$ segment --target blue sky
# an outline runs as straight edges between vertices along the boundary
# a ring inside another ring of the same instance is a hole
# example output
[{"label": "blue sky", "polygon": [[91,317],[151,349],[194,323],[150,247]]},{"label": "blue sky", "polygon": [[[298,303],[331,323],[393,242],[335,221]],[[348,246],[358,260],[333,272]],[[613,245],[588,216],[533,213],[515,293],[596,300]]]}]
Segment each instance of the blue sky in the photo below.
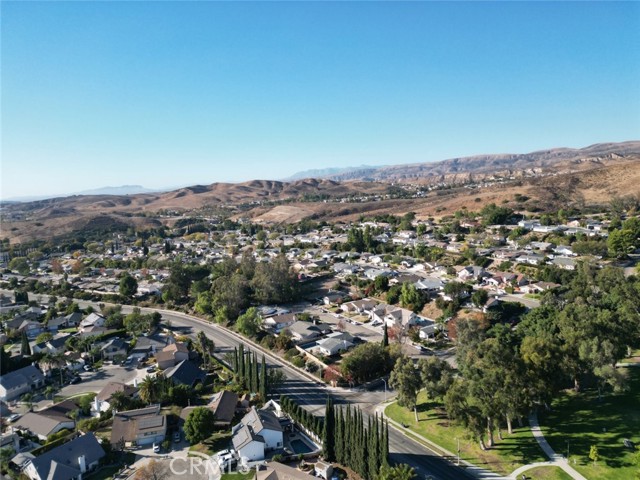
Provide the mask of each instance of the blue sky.
[{"label": "blue sky", "polygon": [[1,2],[2,197],[63,193],[110,185],[139,184],[153,188],[176,185],[284,177],[309,168],[425,162],[481,153],[523,152],[559,146],[580,147],[599,142],[640,139],[640,3],[586,2],[481,3],[449,2],[302,3],[145,2]]}]

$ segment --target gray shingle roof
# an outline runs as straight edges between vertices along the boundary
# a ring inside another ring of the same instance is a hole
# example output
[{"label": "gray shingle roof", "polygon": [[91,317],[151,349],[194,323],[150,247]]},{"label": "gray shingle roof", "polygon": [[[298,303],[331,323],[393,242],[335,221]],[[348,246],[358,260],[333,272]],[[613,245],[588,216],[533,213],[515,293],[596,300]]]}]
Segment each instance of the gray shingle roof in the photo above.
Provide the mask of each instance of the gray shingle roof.
[{"label": "gray shingle roof", "polygon": [[40,478],[50,480],[69,480],[76,477],[81,473],[78,461],[78,457],[85,456],[85,462],[87,466],[97,461],[105,455],[104,451],[93,433],[89,433],[50,450],[32,460],[32,463]]},{"label": "gray shingle roof", "polygon": [[6,374],[0,377],[0,384],[8,390],[18,387],[27,383],[30,384],[38,382],[43,382],[45,378],[41,371],[32,365],[27,366]]}]

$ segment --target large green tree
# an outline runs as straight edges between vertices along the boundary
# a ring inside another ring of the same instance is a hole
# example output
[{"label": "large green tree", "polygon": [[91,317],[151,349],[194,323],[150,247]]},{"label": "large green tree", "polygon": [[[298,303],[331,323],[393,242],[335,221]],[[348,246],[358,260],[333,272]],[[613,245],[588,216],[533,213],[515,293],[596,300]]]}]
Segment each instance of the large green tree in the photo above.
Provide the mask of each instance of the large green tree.
[{"label": "large green tree", "polygon": [[398,358],[390,376],[389,382],[392,387],[398,391],[398,404],[412,410],[416,406],[417,394],[422,384],[419,372],[416,369],[412,359],[405,357]]},{"label": "large green tree", "polygon": [[128,298],[132,297],[137,293],[138,287],[138,283],[135,278],[127,273],[121,279],[119,283],[119,293],[123,296]]},{"label": "large green tree", "polygon": [[185,422],[184,427],[185,437],[192,445],[200,442],[211,436],[214,430],[214,424],[215,418],[213,412],[209,409],[205,407],[197,407],[189,413]]}]

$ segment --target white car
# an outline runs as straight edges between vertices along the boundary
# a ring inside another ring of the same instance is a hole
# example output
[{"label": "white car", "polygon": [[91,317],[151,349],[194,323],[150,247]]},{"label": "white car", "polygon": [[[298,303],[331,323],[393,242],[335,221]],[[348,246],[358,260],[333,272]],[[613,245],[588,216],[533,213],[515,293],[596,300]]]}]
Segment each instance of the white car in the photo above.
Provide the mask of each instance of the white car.
[{"label": "white car", "polygon": [[159,453],[160,451],[160,445],[155,443],[153,445],[153,452],[155,453]]}]

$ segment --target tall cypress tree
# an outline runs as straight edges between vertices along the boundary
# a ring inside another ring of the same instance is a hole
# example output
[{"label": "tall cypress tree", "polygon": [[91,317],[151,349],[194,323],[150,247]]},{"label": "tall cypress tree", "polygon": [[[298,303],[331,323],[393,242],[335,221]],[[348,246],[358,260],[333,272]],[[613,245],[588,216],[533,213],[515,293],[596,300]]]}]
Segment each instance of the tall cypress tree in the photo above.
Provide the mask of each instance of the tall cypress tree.
[{"label": "tall cypress tree", "polygon": [[253,354],[252,367],[251,382],[251,386],[252,392],[257,393],[258,393],[259,389],[258,380],[258,367],[257,356],[255,352]]},{"label": "tall cypress tree", "polygon": [[[21,349],[20,351],[22,356],[30,356],[32,352],[30,347],[28,338],[25,331],[22,332],[21,345]],[[0,348],[4,348],[3,346]]]},{"label": "tall cypress tree", "polygon": [[344,447],[343,435],[342,414],[342,408],[335,412],[335,447],[334,445],[335,453],[335,459],[337,463],[342,463],[342,454]]},{"label": "tall cypress tree", "polygon": [[352,427],[351,410],[351,406],[348,404],[345,416],[344,429],[343,437],[345,446],[343,458],[343,464],[347,466],[350,465],[352,455],[353,451],[353,447],[351,435]]},{"label": "tall cypress tree", "polygon": [[260,378],[260,396],[265,403],[267,400],[267,394],[268,390],[267,383],[267,372],[265,356],[262,355],[261,363]]},{"label": "tall cypress tree", "polygon": [[384,322],[383,329],[383,336],[382,345],[384,348],[388,347],[389,343],[388,335],[388,331],[386,322]]},{"label": "tall cypress tree", "polygon": [[368,433],[367,437],[368,441],[368,446],[367,450],[368,458],[368,471],[373,474],[379,470],[377,461],[378,459],[377,436],[377,413],[373,423],[371,417],[369,417],[368,426]]},{"label": "tall cypress tree", "polygon": [[383,433],[381,445],[382,449],[382,456],[381,460],[383,465],[388,465],[389,445],[389,438],[388,421],[384,422],[382,427]]},{"label": "tall cypress tree", "polygon": [[238,349],[237,347],[234,347],[233,367],[233,371],[235,375],[238,375],[239,366]]},{"label": "tall cypress tree", "polygon": [[238,373],[239,382],[242,384],[244,383],[245,371],[245,358],[244,345],[240,344],[239,348],[238,357],[239,358]]},{"label": "tall cypress tree", "polygon": [[335,409],[331,397],[327,396],[323,434],[323,456],[326,461],[333,462],[335,459]]}]

